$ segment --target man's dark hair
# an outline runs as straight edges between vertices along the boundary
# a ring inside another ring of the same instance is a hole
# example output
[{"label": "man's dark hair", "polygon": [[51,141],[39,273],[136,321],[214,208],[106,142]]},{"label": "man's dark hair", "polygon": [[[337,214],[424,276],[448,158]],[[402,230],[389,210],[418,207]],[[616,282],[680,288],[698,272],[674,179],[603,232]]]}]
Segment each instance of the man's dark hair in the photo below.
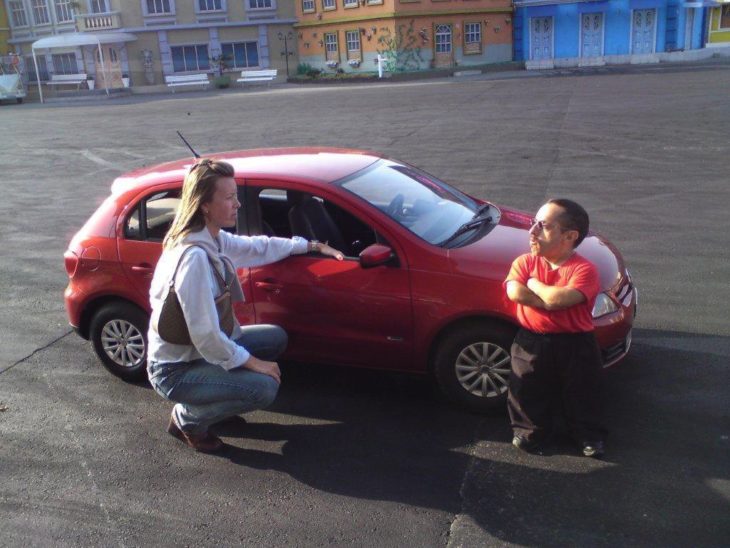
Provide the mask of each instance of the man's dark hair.
[{"label": "man's dark hair", "polygon": [[574,249],[583,241],[587,234],[589,229],[589,216],[583,207],[577,203],[568,199],[560,198],[548,200],[548,203],[553,204],[563,209],[563,213],[559,214],[558,221],[564,230],[576,230],[578,233],[578,237],[574,243]]}]

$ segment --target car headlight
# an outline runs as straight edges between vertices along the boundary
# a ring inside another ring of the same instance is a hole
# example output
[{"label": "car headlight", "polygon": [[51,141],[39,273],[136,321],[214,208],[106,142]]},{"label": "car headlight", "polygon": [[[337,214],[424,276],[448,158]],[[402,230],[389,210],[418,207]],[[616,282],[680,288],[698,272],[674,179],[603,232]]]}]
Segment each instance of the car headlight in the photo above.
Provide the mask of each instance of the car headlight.
[{"label": "car headlight", "polygon": [[599,293],[595,301],[592,312],[592,318],[598,318],[607,314],[614,312],[618,310],[616,303],[610,298],[608,294],[604,293]]}]

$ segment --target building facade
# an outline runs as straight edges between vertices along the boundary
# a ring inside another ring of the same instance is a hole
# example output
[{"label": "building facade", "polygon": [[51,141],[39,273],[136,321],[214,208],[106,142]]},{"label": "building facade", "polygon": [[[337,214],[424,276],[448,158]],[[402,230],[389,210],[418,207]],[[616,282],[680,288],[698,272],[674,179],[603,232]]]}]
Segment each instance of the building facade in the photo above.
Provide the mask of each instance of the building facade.
[{"label": "building facade", "polygon": [[10,30],[6,7],[0,3],[0,56],[5,56],[10,53],[15,51],[9,42],[10,36]]},{"label": "building facade", "polygon": [[[10,41],[23,58],[28,80],[35,81],[36,76],[32,58],[32,44],[42,38],[63,35],[65,44],[37,52],[40,81],[49,79],[53,74],[90,74],[98,81],[106,75],[108,87],[162,85],[167,74],[216,73],[219,59],[224,59],[223,70],[234,75],[244,69],[271,68],[284,69],[286,58],[281,54],[284,44],[283,37],[291,32],[294,19],[294,6],[289,0],[1,0],[7,10],[12,35]],[[104,38],[99,47],[83,44],[89,40],[73,39],[80,35]]]},{"label": "building facade", "polygon": [[708,29],[706,47],[730,47],[730,0],[708,8]]},{"label": "building facade", "polygon": [[515,17],[514,30],[515,60],[525,60],[529,68],[531,64],[544,67],[594,65],[610,63],[650,62],[660,52],[686,51],[703,47],[704,9],[683,4],[678,0],[515,0]]},{"label": "building facade", "polygon": [[296,25],[300,62],[316,69],[351,72],[371,72],[377,69],[377,56],[385,59],[386,68],[391,71],[409,71],[479,65],[512,61],[512,8],[510,0],[295,0],[298,21]]}]

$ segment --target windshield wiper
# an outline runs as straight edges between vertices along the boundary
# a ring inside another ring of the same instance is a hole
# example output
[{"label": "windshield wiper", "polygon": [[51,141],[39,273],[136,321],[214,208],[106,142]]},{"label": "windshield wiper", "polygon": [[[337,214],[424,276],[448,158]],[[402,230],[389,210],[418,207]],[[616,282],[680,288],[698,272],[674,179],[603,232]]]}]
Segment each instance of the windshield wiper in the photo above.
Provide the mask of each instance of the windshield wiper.
[{"label": "windshield wiper", "polygon": [[488,223],[492,221],[492,216],[480,217],[478,212],[473,219],[463,224],[448,238],[438,245],[442,247],[453,241],[457,238],[465,233],[478,227],[485,223]]}]

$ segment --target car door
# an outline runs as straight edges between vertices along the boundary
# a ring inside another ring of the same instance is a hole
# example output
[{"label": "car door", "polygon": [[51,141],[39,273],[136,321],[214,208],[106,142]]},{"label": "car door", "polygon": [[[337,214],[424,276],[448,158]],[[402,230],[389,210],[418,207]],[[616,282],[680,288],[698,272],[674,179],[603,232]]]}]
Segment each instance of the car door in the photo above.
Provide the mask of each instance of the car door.
[{"label": "car door", "polygon": [[[357,215],[341,200],[336,203],[325,198],[323,202],[342,232],[348,247],[345,260],[341,261],[315,254],[293,256],[274,264],[250,269],[250,283],[257,323],[272,323],[282,326],[289,335],[289,346],[286,357],[295,360],[403,370],[412,368],[413,324],[409,273],[404,254],[391,235],[389,242],[397,256],[393,264],[363,269],[355,253],[377,240],[383,240],[368,221]],[[275,236],[290,237],[292,233],[287,218],[292,191],[285,183],[270,181],[247,181],[247,215],[255,225],[248,228],[251,233],[264,232],[261,226],[275,227]],[[262,226],[255,224],[257,217]],[[274,195],[274,204],[269,203]]]},{"label": "car door", "polygon": [[[162,241],[171,225],[180,203],[180,188],[182,183],[151,190],[138,198],[128,213],[121,217],[120,236],[117,240],[121,266],[141,303],[149,307],[149,290],[155,267],[162,252]],[[255,322],[253,303],[248,276],[248,269],[238,269],[238,276],[242,283],[245,299],[244,303],[234,303],[234,311],[240,324],[247,325]],[[242,210],[239,214],[238,227],[245,226]],[[239,191],[243,197],[243,188],[239,183]]]}]

